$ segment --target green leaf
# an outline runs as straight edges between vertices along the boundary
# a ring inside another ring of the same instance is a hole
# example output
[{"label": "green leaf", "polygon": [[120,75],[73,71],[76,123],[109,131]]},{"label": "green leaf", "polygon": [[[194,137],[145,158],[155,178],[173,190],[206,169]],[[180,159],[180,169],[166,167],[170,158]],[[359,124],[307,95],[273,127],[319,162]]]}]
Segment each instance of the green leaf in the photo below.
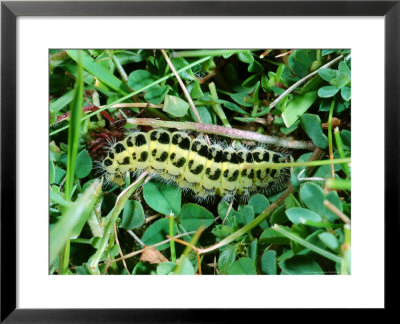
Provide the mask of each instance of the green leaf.
[{"label": "green leaf", "polygon": [[264,243],[277,244],[289,244],[289,239],[285,237],[276,231],[271,228],[268,228],[264,230],[260,237],[260,242]]},{"label": "green leaf", "polygon": [[315,50],[309,49],[306,50],[302,49],[298,49],[300,50],[295,50],[290,54],[289,59],[289,66],[294,73],[300,77],[305,77],[312,63],[316,60],[316,54]]},{"label": "green leaf", "polygon": [[300,122],[298,119],[293,125],[288,128],[287,128],[283,126],[280,127],[280,131],[284,134],[287,135],[296,130],[297,129]]},{"label": "green leaf", "polygon": [[[157,77],[151,74],[149,71],[145,70],[136,70],[129,74],[128,80],[128,84],[130,88],[134,90],[138,90],[148,85],[157,80]],[[155,89],[156,87],[154,86],[146,90],[149,91],[149,89]]]},{"label": "green leaf", "polygon": [[322,98],[329,98],[334,96],[339,90],[339,88],[335,86],[323,86],[325,87],[321,87],[318,91],[318,96]]},{"label": "green leaf", "polygon": [[50,262],[53,262],[65,244],[69,239],[78,237],[85,223],[88,216],[101,193],[102,181],[96,180],[81,196],[64,211],[61,219],[50,229]]},{"label": "green leaf", "polygon": [[324,194],[320,186],[310,182],[307,182],[301,186],[300,193],[300,198],[305,205],[310,209],[316,213],[322,215],[324,208],[323,202],[324,200]]},{"label": "green leaf", "polygon": [[132,275],[139,275],[150,274],[151,271],[154,267],[155,266],[147,262],[138,262],[132,271]]},{"label": "green leaf", "polygon": [[231,264],[227,271],[229,275],[255,275],[257,274],[256,269],[254,263],[250,258],[246,257],[243,257]]},{"label": "green leaf", "polygon": [[259,73],[263,72],[264,70],[264,66],[263,68],[262,64],[255,60],[253,62],[249,64],[248,68],[248,72]]},{"label": "green leaf", "polygon": [[339,243],[337,239],[332,233],[324,232],[320,234],[319,233],[318,237],[328,248],[336,252],[339,246]]},{"label": "green leaf", "polygon": [[63,169],[56,167],[55,168],[55,174],[54,183],[56,184],[60,184],[64,177],[65,177],[66,173],[67,172]]},{"label": "green leaf", "polygon": [[285,210],[286,210],[285,206],[280,206],[271,214],[270,219],[270,224],[284,224],[288,222],[289,221],[286,215]]},{"label": "green leaf", "polygon": [[323,56],[325,56],[329,54],[337,52],[337,50],[335,49],[322,49],[321,54]]},{"label": "green leaf", "polygon": [[[225,200],[221,200],[218,205],[217,208],[218,216],[223,220],[228,216],[227,213],[229,209],[229,205],[231,205]],[[233,208],[231,208],[230,213],[233,211]]]},{"label": "green leaf", "polygon": [[194,267],[193,266],[189,259],[187,257],[182,260],[179,261],[183,263],[182,266],[179,268],[175,269],[175,274],[184,275],[194,275],[195,273]]},{"label": "green leaf", "polygon": [[270,204],[268,200],[264,195],[260,194],[256,194],[251,197],[248,203],[248,205],[253,207],[254,213],[257,215],[262,213]]},{"label": "green leaf", "polygon": [[[137,189],[144,181],[143,176],[140,180],[133,183],[125,190],[120,193],[115,202],[114,206],[109,213],[106,218],[106,222],[104,232],[98,247],[96,251],[88,260],[87,264],[89,271],[93,274],[99,274],[98,264],[102,257],[109,243],[109,239],[113,230],[114,225],[129,198]],[[104,197],[113,197],[112,195],[108,195]]]},{"label": "green leaf", "polygon": [[243,92],[238,92],[240,93],[235,93],[230,95],[231,98],[240,105],[242,105],[246,107],[252,107],[253,105],[253,101],[252,99],[247,93]]},{"label": "green leaf", "polygon": [[295,98],[291,101],[288,104],[285,108],[282,114],[282,117],[286,127],[289,128],[310,108],[317,98],[317,91],[312,91],[306,93],[302,95],[295,96]]},{"label": "green leaf", "polygon": [[269,250],[264,253],[261,258],[261,271],[266,274],[273,275],[277,274],[277,264],[276,251],[272,250]]},{"label": "green leaf", "polygon": [[345,63],[347,62],[341,61],[338,66],[338,70],[342,73],[343,73],[348,77],[346,78],[351,79],[351,71],[347,64]]},{"label": "green leaf", "polygon": [[59,192],[54,191],[54,187],[56,186],[51,186],[50,189],[50,201],[53,203],[63,206],[67,207],[71,204],[69,202],[64,199],[63,195]]},{"label": "green leaf", "polygon": [[299,244],[324,257],[337,263],[341,263],[341,258],[338,256],[317,246],[316,245],[309,242],[308,242],[299,236],[283,226],[279,225],[274,225],[272,229],[278,232],[282,235]]},{"label": "green leaf", "polygon": [[232,102],[220,99],[218,99],[218,103],[220,103],[224,105],[224,107],[230,110],[237,112],[241,114],[248,115],[248,112],[247,112],[243,109],[234,103]]},{"label": "green leaf", "polygon": [[318,70],[318,72],[322,79],[331,83],[331,82],[337,78],[337,71],[332,69],[326,68]]},{"label": "green leaf", "polygon": [[256,239],[254,239],[250,244],[247,249],[247,256],[253,261],[254,265],[257,265],[258,247],[258,240]]},{"label": "green leaf", "polygon": [[[341,211],[343,211],[343,204],[341,199],[336,191],[330,191],[326,196],[325,198]],[[330,222],[333,222],[338,219],[338,216],[326,207],[324,205],[323,212],[320,214],[326,217]]]},{"label": "green leaf", "polygon": [[232,265],[236,258],[236,246],[234,245],[227,245],[224,249],[220,254],[218,258],[218,269],[221,274],[227,274],[228,270],[228,268]]},{"label": "green leaf", "polygon": [[304,114],[300,119],[301,125],[304,130],[316,146],[322,149],[325,149],[328,145],[328,141],[327,136],[323,133],[321,123],[321,121],[318,115],[310,114]]},{"label": "green leaf", "polygon": [[53,184],[55,182],[55,178],[56,172],[55,166],[53,161],[49,161],[49,184]]},{"label": "green leaf", "polygon": [[173,274],[174,269],[176,268],[176,264],[172,262],[162,262],[157,266],[157,270],[156,270],[158,275],[166,275]]},{"label": "green leaf", "polygon": [[128,200],[125,206],[123,211],[122,220],[120,224],[120,227],[125,229],[127,230],[131,230],[135,228],[137,228],[144,224],[145,220],[145,216],[143,208],[140,202],[135,200]]},{"label": "green leaf", "polygon": [[[214,112],[209,109],[205,106],[198,106],[196,107],[200,117],[201,121],[205,124],[216,124],[216,116]],[[192,110],[190,108],[189,113],[190,116],[193,121],[197,121],[197,120]]]},{"label": "green leaf", "polygon": [[124,82],[116,77],[108,70],[98,63],[84,51],[82,50],[67,50],[68,55],[75,61],[78,62],[79,52],[81,56],[83,68],[89,72],[99,80],[105,84],[112,89],[123,95],[127,95],[129,91]]},{"label": "green leaf", "polygon": [[[172,63],[174,66],[176,70],[178,70],[190,64],[189,63],[188,61],[187,61],[182,57],[171,58]],[[188,69],[184,71],[179,73],[179,76],[183,79],[191,81],[197,80],[197,79],[191,69]]]},{"label": "green leaf", "polygon": [[168,216],[169,216],[172,210],[175,216],[179,215],[181,204],[181,189],[167,184],[156,182],[147,182],[143,187],[143,196],[146,202],[150,207],[156,211]]},{"label": "green leaf", "polygon": [[213,214],[203,207],[199,205],[191,203],[183,205],[181,210],[180,217],[180,221],[183,227],[188,231],[194,231],[198,230],[200,226],[207,228],[213,223],[215,218]]},{"label": "green leaf", "polygon": [[253,55],[252,55],[251,51],[247,50],[243,50],[245,51],[241,51],[238,53],[237,54],[239,60],[245,63],[253,63],[254,59]]},{"label": "green leaf", "polygon": [[204,94],[201,88],[200,82],[196,81],[191,83],[187,86],[187,89],[192,99],[198,99],[204,96]]},{"label": "green leaf", "polygon": [[[141,239],[144,244],[147,245],[153,245],[157,243],[161,242],[167,239],[167,235],[169,235],[169,220],[168,218],[164,218],[159,220],[158,220],[149,226],[144,233]],[[165,249],[169,247],[169,242],[168,242],[164,244],[156,247],[156,249],[160,250],[160,251]],[[178,225],[174,224],[174,233],[177,233],[177,226]]]},{"label": "green leaf", "polygon": [[341,95],[344,100],[349,101],[351,98],[351,88],[346,86],[341,89]]},{"label": "green leaf", "polygon": [[153,88],[148,92],[144,95],[144,99],[148,102],[153,104],[158,105],[162,103],[165,97],[169,90],[169,87],[167,86],[160,86],[162,87]]},{"label": "green leaf", "polygon": [[285,274],[304,275],[320,275],[324,274],[322,269],[316,261],[311,258],[307,256],[301,255],[296,255],[291,258],[278,263]]},{"label": "green leaf", "polygon": [[216,225],[211,231],[214,236],[219,239],[223,239],[228,236],[232,234],[233,234],[234,230],[231,226],[225,225]]},{"label": "green leaf", "polygon": [[236,218],[238,222],[239,225],[242,226],[246,225],[251,222],[254,218],[255,217],[253,207],[251,206],[242,206],[240,205],[238,209],[238,213],[236,214]]},{"label": "green leaf", "polygon": [[74,90],[70,90],[57,99],[50,103],[50,111],[54,112],[58,112],[59,111],[63,108],[69,104],[70,104],[73,99],[74,95]]},{"label": "green leaf", "polygon": [[286,210],[286,214],[290,221],[297,225],[299,224],[303,224],[308,220],[314,222],[321,222],[322,220],[321,216],[307,209],[297,207]]},{"label": "green leaf", "polygon": [[76,162],[76,177],[79,178],[83,178],[89,175],[92,169],[93,165],[92,160],[87,150],[85,149],[78,154]]},{"label": "green leaf", "polygon": [[351,146],[351,132],[347,130],[342,130],[341,135],[342,140],[345,145],[350,148]]},{"label": "green leaf", "polygon": [[175,96],[167,95],[164,100],[164,104],[163,111],[168,113],[176,117],[181,117],[185,116],[189,108],[189,104],[184,100],[180,98]]}]

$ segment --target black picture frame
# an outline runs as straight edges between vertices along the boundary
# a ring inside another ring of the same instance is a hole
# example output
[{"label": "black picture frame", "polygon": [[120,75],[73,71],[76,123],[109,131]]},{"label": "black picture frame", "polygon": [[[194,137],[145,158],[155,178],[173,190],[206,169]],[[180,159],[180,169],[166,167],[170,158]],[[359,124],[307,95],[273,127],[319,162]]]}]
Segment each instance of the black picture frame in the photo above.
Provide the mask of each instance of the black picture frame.
[{"label": "black picture frame", "polygon": [[[16,20],[19,16],[210,16],[383,16],[385,21],[385,206],[385,309],[394,309],[397,298],[390,297],[398,282],[398,276],[389,264],[396,254],[396,245],[389,242],[399,234],[399,186],[400,178],[399,174],[400,76],[400,1],[316,1],[103,1],[99,2],[77,1],[70,2],[50,1],[5,1],[1,3],[1,198],[1,322],[10,323],[80,323],[99,322],[103,323],[116,322],[167,322],[186,323],[207,321],[218,322],[233,321],[241,310],[219,310],[212,313],[203,310],[119,309],[16,309],[16,207],[16,158],[16,118],[17,114],[16,105],[16,39],[17,35]],[[257,313],[263,310],[251,310]]]}]

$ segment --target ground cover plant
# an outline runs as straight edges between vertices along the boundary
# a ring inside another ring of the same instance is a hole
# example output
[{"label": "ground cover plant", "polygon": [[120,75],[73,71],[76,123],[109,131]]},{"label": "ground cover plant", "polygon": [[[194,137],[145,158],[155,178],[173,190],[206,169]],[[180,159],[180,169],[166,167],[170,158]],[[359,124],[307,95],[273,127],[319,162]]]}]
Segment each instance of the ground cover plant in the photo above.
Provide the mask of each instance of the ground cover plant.
[{"label": "ground cover plant", "polygon": [[[159,275],[168,274],[212,275],[351,274],[351,52],[345,49],[201,50],[162,50],[114,49],[66,50],[56,49],[49,52],[49,123],[49,187],[50,195],[49,218],[49,274]],[[218,162],[216,155],[219,151],[223,157]]]}]

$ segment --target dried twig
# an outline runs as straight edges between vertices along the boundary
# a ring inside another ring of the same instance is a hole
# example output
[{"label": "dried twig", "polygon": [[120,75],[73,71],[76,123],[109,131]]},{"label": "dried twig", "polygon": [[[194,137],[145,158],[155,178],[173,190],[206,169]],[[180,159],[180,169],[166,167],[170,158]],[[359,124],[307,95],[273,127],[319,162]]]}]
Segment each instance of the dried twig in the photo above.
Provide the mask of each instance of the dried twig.
[{"label": "dried twig", "polygon": [[338,216],[344,223],[349,224],[351,223],[350,219],[334,205],[329,201],[328,200],[324,200],[324,205],[330,210]]},{"label": "dried twig", "polygon": [[300,149],[315,150],[315,145],[311,142],[300,141],[281,138],[238,129],[215,125],[189,122],[182,122],[168,121],[146,118],[127,118],[127,123],[134,125],[151,126],[155,128],[171,128],[194,131],[196,132],[217,135],[235,139],[252,141],[294,149]]},{"label": "dried twig", "polygon": [[113,227],[114,229],[114,233],[116,244],[118,245],[120,256],[121,256],[124,267],[128,272],[129,274],[129,271],[125,261],[123,258],[123,253],[119,242],[117,232],[116,225],[115,222]]},{"label": "dried twig", "polygon": [[193,112],[196,117],[197,121],[200,123],[202,122],[197,110],[186,88],[186,87],[180,77],[171,61],[165,51],[165,50],[162,49],[161,51],[167,63],[171,69],[179,83],[191,107]]},{"label": "dried twig", "polygon": [[318,69],[314,71],[295,83],[284,92],[276,99],[270,104],[269,108],[271,109],[277,105],[281,100],[289,94],[301,84],[312,77],[317,74],[319,70],[326,68],[332,65],[342,59],[343,59],[343,55],[338,56],[338,57],[324,65]]},{"label": "dried twig", "polygon": [[[161,51],[167,63],[171,69],[179,83],[189,103],[196,118],[199,123],[202,123],[200,116],[187,90],[185,85],[180,77],[171,61],[165,51],[165,50],[162,49]],[[210,140],[206,134],[205,140],[206,138],[207,143],[210,144]]]}]

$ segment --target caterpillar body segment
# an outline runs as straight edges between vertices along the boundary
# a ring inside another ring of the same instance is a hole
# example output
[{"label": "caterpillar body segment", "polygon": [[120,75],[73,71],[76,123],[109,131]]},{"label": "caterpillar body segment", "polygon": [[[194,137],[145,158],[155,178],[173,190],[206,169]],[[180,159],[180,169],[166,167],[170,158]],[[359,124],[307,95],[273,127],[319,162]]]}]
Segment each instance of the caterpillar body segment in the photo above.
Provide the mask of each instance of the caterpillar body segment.
[{"label": "caterpillar body segment", "polygon": [[247,197],[253,192],[269,188],[272,184],[279,183],[284,169],[279,163],[284,160],[284,155],[261,147],[236,149],[232,147],[225,147],[217,143],[210,145],[202,138],[191,139],[189,135],[183,132],[169,132],[163,129],[156,129],[147,133],[143,132],[132,133],[123,140],[112,145],[102,164],[107,180],[120,186],[124,185],[124,177],[127,173],[136,174],[147,171],[152,175],[156,175],[168,182],[173,182],[183,189],[191,189],[199,199],[205,199],[213,195],[217,195],[231,200],[235,195]]}]

